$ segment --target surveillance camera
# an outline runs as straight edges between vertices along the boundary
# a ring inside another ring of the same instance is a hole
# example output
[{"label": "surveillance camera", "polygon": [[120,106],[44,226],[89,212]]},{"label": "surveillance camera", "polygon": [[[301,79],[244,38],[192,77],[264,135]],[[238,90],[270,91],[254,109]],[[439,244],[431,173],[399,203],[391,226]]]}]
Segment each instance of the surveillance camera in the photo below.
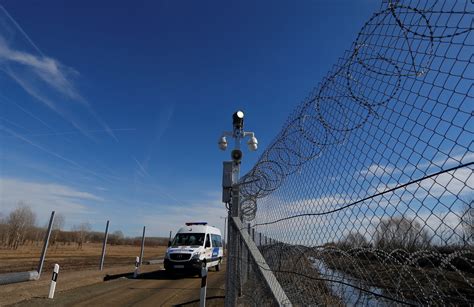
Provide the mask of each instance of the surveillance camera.
[{"label": "surveillance camera", "polygon": [[218,144],[220,149],[224,151],[227,149],[228,144],[225,136],[222,136],[219,140]]},{"label": "surveillance camera", "polygon": [[254,136],[250,138],[247,144],[248,145],[248,149],[251,151],[256,151],[258,147],[258,142],[257,140]]}]

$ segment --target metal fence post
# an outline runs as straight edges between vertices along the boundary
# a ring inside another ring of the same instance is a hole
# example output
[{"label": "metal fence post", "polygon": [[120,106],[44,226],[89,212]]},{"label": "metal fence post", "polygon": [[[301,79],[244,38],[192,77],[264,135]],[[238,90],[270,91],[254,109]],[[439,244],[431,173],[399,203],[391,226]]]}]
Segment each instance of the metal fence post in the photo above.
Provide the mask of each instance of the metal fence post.
[{"label": "metal fence post", "polygon": [[204,266],[201,269],[201,283],[200,298],[200,302],[199,306],[201,307],[205,307],[206,305],[206,299],[207,281],[208,269],[206,265],[202,265]]},{"label": "metal fence post", "polygon": [[144,226],[143,225],[143,230],[141,244],[140,258],[139,265],[140,267],[142,264],[144,252],[145,236],[146,227]]},{"label": "metal fence post", "polygon": [[49,224],[45,238],[43,247],[38,267],[38,279],[39,279],[41,274],[44,262],[46,255],[50,237],[52,229],[52,227],[54,219],[55,211],[52,211],[50,219]]},{"label": "metal fence post", "polygon": [[103,242],[101,257],[100,264],[99,268],[101,272],[103,270],[103,266],[105,258],[106,247],[108,238],[109,220],[107,220],[106,225],[106,227]]},{"label": "metal fence post", "polygon": [[[245,282],[247,281],[251,273],[251,256],[249,251],[247,245],[243,244],[244,247],[246,251],[246,257],[245,257],[247,262],[245,266],[246,270],[245,271]],[[247,230],[250,237],[251,234],[251,226],[249,222],[247,225]]]},{"label": "metal fence post", "polygon": [[231,221],[233,217],[240,217],[239,194],[239,187],[237,183],[239,171],[239,164],[234,162],[233,167],[233,176],[234,174],[232,192],[232,201],[229,212],[228,223],[228,237],[229,241],[228,248],[227,264],[226,283],[226,288],[225,307],[232,307],[236,305],[237,293],[240,293],[240,276],[238,259],[239,241],[238,230],[234,229],[235,225]]}]

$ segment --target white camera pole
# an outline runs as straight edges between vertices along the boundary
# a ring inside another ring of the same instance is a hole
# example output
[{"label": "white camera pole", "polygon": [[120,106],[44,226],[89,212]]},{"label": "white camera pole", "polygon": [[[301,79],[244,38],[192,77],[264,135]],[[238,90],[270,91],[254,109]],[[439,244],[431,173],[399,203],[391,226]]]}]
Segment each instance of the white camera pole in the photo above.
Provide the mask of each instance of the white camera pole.
[{"label": "white camera pole", "polygon": [[[228,145],[226,137],[232,137],[234,140],[234,148],[231,154],[232,161],[224,161],[223,166],[223,189],[222,200],[228,207],[227,232],[228,244],[226,240],[227,254],[227,263],[225,307],[232,307],[236,305],[237,296],[241,294],[241,282],[240,280],[241,266],[238,262],[238,254],[239,246],[238,235],[232,222],[234,217],[240,218],[239,189],[240,164],[242,157],[242,152],[240,148],[242,140],[246,137],[250,137],[247,143],[249,151],[255,151],[258,147],[258,141],[253,132],[248,132],[244,131],[244,113],[239,110],[233,114],[233,131],[224,131],[218,141],[219,148],[223,151],[227,149]],[[246,267],[242,271],[246,272]]]}]

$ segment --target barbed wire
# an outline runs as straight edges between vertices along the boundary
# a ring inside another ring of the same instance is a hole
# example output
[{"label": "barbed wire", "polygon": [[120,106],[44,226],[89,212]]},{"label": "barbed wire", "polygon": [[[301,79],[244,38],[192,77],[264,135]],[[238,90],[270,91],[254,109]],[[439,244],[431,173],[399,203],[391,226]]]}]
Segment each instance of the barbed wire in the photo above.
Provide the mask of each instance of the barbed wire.
[{"label": "barbed wire", "polygon": [[[293,303],[342,305],[363,304],[474,304],[474,178],[473,174],[474,98],[474,33],[473,29],[474,5],[472,1],[401,1],[383,1],[381,8],[363,25],[351,47],[307,98],[296,107],[276,137],[264,151],[255,165],[240,181],[240,200],[242,220],[251,224],[252,229],[272,241],[270,245],[256,241],[269,266]],[[314,297],[326,298],[316,303]]]},{"label": "barbed wire", "polygon": [[[390,2],[387,8],[375,14],[364,26],[354,42],[352,51],[346,52],[346,57],[339,60],[339,62],[309,98],[298,107],[280,133],[263,154],[251,171],[244,176],[241,181],[242,196],[246,199],[247,208],[250,203],[256,204],[256,199],[267,196],[281,185],[286,177],[296,172],[307,162],[319,156],[326,147],[344,143],[348,137],[348,133],[364,126],[370,118],[380,116],[376,110],[391,101],[400,101],[401,85],[407,82],[404,78],[421,78],[428,72],[435,57],[440,57],[436,53],[444,39],[451,39],[448,44],[452,45],[455,37],[466,36],[472,29],[472,10],[467,11],[468,2],[458,10],[454,10],[458,1],[454,1],[452,10],[434,10],[439,1],[424,9],[401,5],[402,1]],[[445,24],[430,24],[430,15],[439,15],[437,22],[442,18],[447,19]],[[463,73],[450,71],[448,74],[473,81]],[[256,209],[247,209],[249,213],[243,216],[251,221]],[[457,63],[472,64],[471,58],[463,59],[457,58]],[[410,14],[415,15],[418,22],[404,22]],[[399,33],[387,35],[388,30]],[[466,98],[471,97],[464,88]]]}]

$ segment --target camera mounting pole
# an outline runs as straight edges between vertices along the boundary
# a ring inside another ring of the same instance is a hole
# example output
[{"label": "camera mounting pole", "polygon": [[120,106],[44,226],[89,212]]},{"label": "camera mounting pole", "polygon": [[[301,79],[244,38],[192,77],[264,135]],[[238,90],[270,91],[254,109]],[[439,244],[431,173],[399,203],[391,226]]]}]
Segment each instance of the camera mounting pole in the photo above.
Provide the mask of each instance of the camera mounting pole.
[{"label": "camera mounting pole", "polygon": [[[244,131],[244,113],[239,110],[233,114],[233,131],[224,131],[218,141],[219,148],[224,151],[227,149],[228,145],[226,137],[232,137],[234,140],[234,148],[231,153],[232,161],[223,161],[223,179],[222,183],[223,189],[222,200],[228,207],[228,219],[227,230],[229,243],[226,242],[227,250],[227,263],[226,286],[226,291],[225,306],[235,306],[237,295],[235,285],[232,285],[232,278],[239,278],[239,268],[237,264],[237,252],[238,248],[237,231],[233,228],[232,217],[240,218],[239,191],[239,186],[240,166],[242,157],[241,144],[242,140],[249,137],[247,144],[250,151],[255,151],[258,147],[258,142],[253,132],[248,132]],[[239,285],[238,289],[240,289],[240,280],[238,280]]]}]

